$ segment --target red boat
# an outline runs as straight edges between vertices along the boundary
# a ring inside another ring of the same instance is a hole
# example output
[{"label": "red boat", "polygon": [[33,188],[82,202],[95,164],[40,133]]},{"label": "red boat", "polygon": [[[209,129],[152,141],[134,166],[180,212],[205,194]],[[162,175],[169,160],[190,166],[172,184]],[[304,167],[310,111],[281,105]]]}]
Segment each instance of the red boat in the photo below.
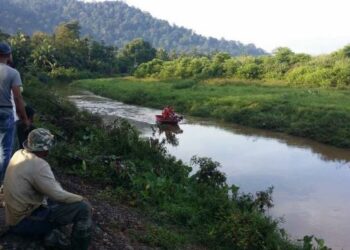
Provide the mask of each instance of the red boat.
[{"label": "red boat", "polygon": [[157,124],[173,124],[175,125],[179,123],[177,122],[179,122],[184,118],[181,116],[177,116],[177,115],[171,118],[172,117],[166,118],[165,118],[161,115],[156,115],[156,120]]}]

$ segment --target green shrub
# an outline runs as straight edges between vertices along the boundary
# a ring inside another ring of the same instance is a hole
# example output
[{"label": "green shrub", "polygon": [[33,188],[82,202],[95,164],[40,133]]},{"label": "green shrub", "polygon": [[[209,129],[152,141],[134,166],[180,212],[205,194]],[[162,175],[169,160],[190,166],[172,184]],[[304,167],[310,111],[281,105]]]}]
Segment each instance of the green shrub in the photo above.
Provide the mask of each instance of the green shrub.
[{"label": "green shrub", "polygon": [[78,70],[74,68],[57,67],[57,68],[52,69],[52,70],[49,74],[53,79],[62,80],[78,79],[79,75]]},{"label": "green shrub", "polygon": [[238,76],[244,79],[260,79],[261,77],[262,70],[261,69],[257,64],[253,63],[249,63],[247,64],[243,64],[242,66],[238,68],[237,73]]},{"label": "green shrub", "polygon": [[[165,226],[148,228],[143,236],[136,236],[143,242],[166,249],[182,248],[186,243],[200,244],[212,249],[301,249],[301,247],[291,243],[287,237],[279,232],[278,223],[264,214],[265,210],[272,206],[272,188],[254,195],[238,193],[238,188],[234,186],[228,187],[224,174],[218,170],[219,164],[208,158],[195,157],[192,162],[200,167],[196,174],[189,178],[191,168],[167,154],[163,144],[157,141],[141,138],[136,129],[123,119],[118,119],[110,127],[105,127],[98,118],[85,112],[79,112],[74,106],[51,93],[45,86],[32,84],[25,93],[26,97],[38,111],[40,119],[39,124],[51,129],[58,139],[57,146],[50,156],[50,161],[55,167],[59,167],[68,173],[100,183],[101,187],[106,186],[110,187],[100,194],[110,199],[114,198],[140,208],[149,214],[160,224],[169,226],[172,230]],[[177,233],[177,228],[186,233]],[[37,98],[43,95],[47,98]]]}]

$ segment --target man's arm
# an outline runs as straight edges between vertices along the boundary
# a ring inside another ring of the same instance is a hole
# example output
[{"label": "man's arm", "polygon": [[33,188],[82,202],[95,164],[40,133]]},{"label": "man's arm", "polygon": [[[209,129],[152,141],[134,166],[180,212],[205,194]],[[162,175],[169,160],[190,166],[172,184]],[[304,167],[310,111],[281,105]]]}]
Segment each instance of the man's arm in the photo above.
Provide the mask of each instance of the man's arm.
[{"label": "man's arm", "polygon": [[15,105],[16,107],[16,111],[20,119],[25,125],[29,126],[30,124],[30,123],[26,114],[25,109],[23,98],[21,94],[20,86],[16,85],[14,85],[13,87],[12,85],[12,90],[14,98]]},{"label": "man's arm", "polygon": [[35,172],[37,173],[33,173],[34,182],[33,184],[36,190],[47,196],[51,199],[58,202],[67,203],[71,203],[78,202],[83,200],[83,197],[66,191],[62,188],[56,180],[54,176],[48,163],[44,163],[46,164],[41,167],[37,169],[39,170]]}]

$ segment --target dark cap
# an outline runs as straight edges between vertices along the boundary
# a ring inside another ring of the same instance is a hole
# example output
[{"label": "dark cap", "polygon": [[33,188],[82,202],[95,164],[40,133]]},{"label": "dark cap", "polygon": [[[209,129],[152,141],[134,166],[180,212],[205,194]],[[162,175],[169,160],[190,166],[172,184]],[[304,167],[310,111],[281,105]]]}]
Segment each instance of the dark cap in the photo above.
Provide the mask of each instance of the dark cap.
[{"label": "dark cap", "polygon": [[12,53],[11,47],[10,47],[8,43],[4,42],[0,42],[0,55],[8,55]]}]

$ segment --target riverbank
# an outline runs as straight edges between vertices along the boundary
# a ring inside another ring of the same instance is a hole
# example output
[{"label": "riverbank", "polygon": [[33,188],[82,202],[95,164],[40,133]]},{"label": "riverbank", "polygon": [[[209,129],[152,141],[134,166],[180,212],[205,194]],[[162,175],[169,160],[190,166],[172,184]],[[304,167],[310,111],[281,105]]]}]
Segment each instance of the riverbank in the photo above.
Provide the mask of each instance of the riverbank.
[{"label": "riverbank", "polygon": [[[84,194],[98,204],[96,214],[105,218],[106,228],[114,229],[115,234],[121,233],[126,228],[107,211],[101,207],[111,206],[118,211],[118,204],[131,212],[136,209],[141,216],[139,227],[143,230],[134,230],[133,226],[126,233],[130,240],[130,247],[141,245],[149,248],[176,249],[248,249],[302,249],[302,244],[294,243],[288,238],[284,231],[280,231],[278,222],[265,214],[266,209],[272,205],[271,189],[264,192],[257,192],[256,195],[238,193],[238,187],[226,185],[226,177],[218,170],[219,164],[207,158],[196,158],[191,162],[200,169],[193,177],[189,176],[191,168],[167,154],[162,144],[154,140],[142,139],[134,128],[123,120],[116,120],[113,127],[105,127],[99,118],[85,112],[80,112],[71,104],[56,95],[51,94],[49,89],[39,83],[26,87],[25,98],[38,112],[35,122],[35,126],[48,128],[56,135],[57,143],[48,160],[58,172],[62,172],[62,181],[74,180],[77,185],[65,185],[69,190]],[[114,240],[110,249],[121,249]],[[89,196],[89,191],[93,190],[93,195]],[[304,244],[310,244],[307,239]]]},{"label": "riverbank", "polygon": [[220,171],[226,174],[226,183],[238,185],[241,191],[254,193],[274,185],[273,199],[274,207],[268,210],[268,214],[274,218],[284,218],[283,228],[295,239],[301,238],[308,233],[325,239],[328,245],[335,249],[350,249],[350,242],[345,232],[350,231],[350,226],[346,223],[350,218],[348,211],[349,202],[343,197],[347,197],[347,191],[350,187],[349,180],[350,153],[349,149],[338,148],[307,139],[270,131],[250,128],[204,118],[194,118],[189,116],[176,127],[172,126],[154,126],[154,118],[161,110],[123,103],[107,98],[95,95],[88,91],[68,88],[72,90],[66,93],[71,101],[81,110],[85,110],[103,117],[104,121],[109,122],[120,117],[127,118],[140,132],[145,139],[150,137],[164,142],[167,152],[186,163],[190,163],[191,157],[194,155],[210,157],[221,163]]},{"label": "riverbank", "polygon": [[193,80],[162,81],[156,80],[128,78],[110,78],[106,79],[81,80],[74,82],[75,86],[87,89],[104,96],[127,103],[159,108],[169,105],[174,106],[178,112],[201,117],[210,117],[246,126],[271,130],[308,138],[324,143],[339,147],[350,148],[350,99],[350,90],[345,90],[310,88],[300,88],[284,86],[224,81],[210,81],[200,82]]}]

